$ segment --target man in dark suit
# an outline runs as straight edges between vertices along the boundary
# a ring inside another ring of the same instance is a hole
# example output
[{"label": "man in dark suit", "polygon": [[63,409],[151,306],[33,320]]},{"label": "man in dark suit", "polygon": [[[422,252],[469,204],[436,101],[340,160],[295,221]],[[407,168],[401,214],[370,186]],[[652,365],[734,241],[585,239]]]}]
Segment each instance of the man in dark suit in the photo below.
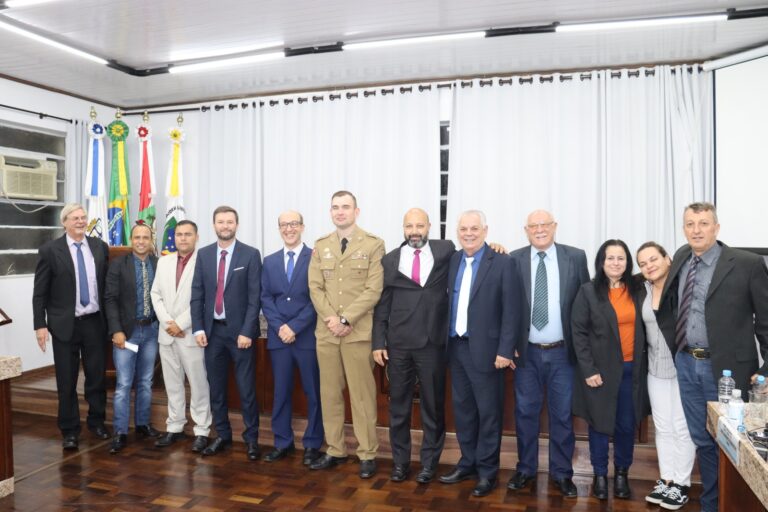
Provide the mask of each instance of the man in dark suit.
[{"label": "man in dark suit", "polygon": [[511,253],[511,258],[517,262],[527,301],[523,301],[521,325],[523,332],[516,354],[517,363],[515,375],[515,415],[518,456],[516,472],[507,485],[512,490],[522,489],[535,477],[538,467],[539,419],[546,390],[549,425],[549,471],[552,480],[565,497],[577,497],[577,490],[572,480],[573,473],[572,462],[575,445],[571,408],[572,398],[574,354],[571,339],[571,306],[581,285],[589,280],[585,251],[554,242],[557,224],[550,212],[537,210],[529,215],[524,228],[530,244]]},{"label": "man in dark suit", "polygon": [[[768,375],[768,269],[760,256],[744,251],[733,249],[718,241],[719,226],[715,206],[709,203],[693,203],[685,209],[683,220],[684,231],[688,244],[680,248],[675,255],[663,292],[657,318],[674,358],[684,411],[691,436],[697,449],[703,489],[700,500],[704,511],[716,511],[718,507],[718,446],[706,429],[707,401],[718,401],[718,381],[723,369],[730,369],[743,397],[757,374]],[[765,364],[760,369],[755,337]]]},{"label": "man in dark suit", "polygon": [[274,449],[264,457],[265,462],[273,462],[295,452],[294,435],[291,423],[292,415],[292,395],[294,384],[294,367],[298,368],[308,405],[307,424],[302,441],[304,449],[303,464],[307,466],[320,457],[320,448],[324,436],[320,400],[319,371],[314,330],[316,325],[316,314],[309,295],[307,272],[312,252],[302,241],[304,226],[302,214],[294,211],[286,211],[278,217],[278,225],[285,247],[265,258],[261,281],[261,305],[268,324],[267,347],[269,351],[274,377],[274,398],[272,416],[272,428],[274,435]]},{"label": "man in dark suit", "polygon": [[111,437],[104,425],[106,404],[105,373],[105,348],[106,330],[101,308],[108,258],[108,247],[102,240],[85,236],[88,218],[84,207],[78,204],[67,204],[62,209],[60,218],[66,232],[64,236],[46,243],[39,250],[39,259],[35,273],[33,296],[33,311],[37,342],[44,353],[50,332],[53,339],[53,349],[59,404],[58,413],[58,427],[63,434],[63,449],[77,449],[80,429],[80,418],[76,388],[81,357],[85,376],[85,398],[89,405],[87,423],[89,430],[102,440]]},{"label": "man in dark suit", "polygon": [[158,259],[154,254],[154,242],[152,229],[144,223],[134,225],[130,234],[132,253],[112,261],[107,274],[104,299],[108,329],[113,345],[113,359],[116,371],[116,386],[113,402],[113,420],[114,434],[110,448],[111,455],[119,452],[126,446],[130,411],[130,398],[135,376],[136,389],[134,413],[136,434],[141,437],[158,437],[159,432],[150,425],[153,377],[158,348],[158,324],[151,301],[151,291]]},{"label": "man in dark suit", "polygon": [[411,437],[410,432],[414,390],[418,382],[423,436],[420,457],[422,468],[416,478],[418,483],[427,483],[433,479],[443,448],[445,433],[445,375],[448,301],[447,289],[449,260],[456,251],[453,242],[428,239],[430,225],[428,215],[424,210],[413,208],[405,214],[403,225],[405,242],[382,259],[384,270],[384,288],[379,302],[374,311],[373,340],[373,358],[381,367],[388,361],[390,429],[390,440],[393,458],[392,481],[402,482],[408,477],[411,454]]},{"label": "man in dark suit", "polygon": [[218,241],[199,250],[192,284],[191,313],[194,334],[198,345],[205,347],[205,361],[210,390],[212,416],[218,436],[203,451],[203,455],[213,455],[232,445],[232,431],[228,416],[227,397],[228,368],[231,360],[234,364],[235,379],[240,397],[243,420],[246,429],[243,433],[248,459],[254,461],[259,459],[258,435],[259,419],[255,391],[255,366],[253,342],[260,334],[259,316],[260,300],[261,258],[258,250],[235,239],[239,219],[237,212],[227,205],[214,209],[213,221]]},{"label": "man in dark suit", "polygon": [[448,354],[452,383],[452,398],[457,435],[461,451],[461,460],[449,474],[440,477],[441,482],[451,484],[477,476],[478,480],[472,494],[479,497],[488,495],[497,485],[504,402],[504,369],[510,365],[518,343],[522,290],[516,262],[506,255],[496,254],[485,244],[488,229],[483,212],[471,210],[461,214],[458,226],[458,237],[463,250],[451,257],[448,277],[449,293],[449,322]]}]

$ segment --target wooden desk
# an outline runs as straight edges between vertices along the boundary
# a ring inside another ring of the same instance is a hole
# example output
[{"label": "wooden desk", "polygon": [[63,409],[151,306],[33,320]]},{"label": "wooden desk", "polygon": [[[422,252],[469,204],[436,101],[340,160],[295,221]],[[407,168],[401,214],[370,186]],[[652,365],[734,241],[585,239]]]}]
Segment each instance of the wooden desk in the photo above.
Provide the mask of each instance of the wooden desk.
[{"label": "wooden desk", "polygon": [[17,376],[21,375],[21,358],[16,356],[0,356],[0,498],[14,493],[14,469],[13,456],[10,379]]},{"label": "wooden desk", "polygon": [[[721,429],[729,428],[721,423],[720,418],[724,416],[721,406],[718,402],[708,402],[707,428],[719,444],[720,459],[718,480],[719,500],[719,511],[747,511],[752,512],[768,509],[768,464],[751,445],[745,434],[739,433],[732,437],[737,440],[737,446],[733,450],[728,447],[728,443],[718,439]],[[759,405],[747,403],[745,411],[745,424],[748,430],[761,427],[765,424],[757,415]]]}]

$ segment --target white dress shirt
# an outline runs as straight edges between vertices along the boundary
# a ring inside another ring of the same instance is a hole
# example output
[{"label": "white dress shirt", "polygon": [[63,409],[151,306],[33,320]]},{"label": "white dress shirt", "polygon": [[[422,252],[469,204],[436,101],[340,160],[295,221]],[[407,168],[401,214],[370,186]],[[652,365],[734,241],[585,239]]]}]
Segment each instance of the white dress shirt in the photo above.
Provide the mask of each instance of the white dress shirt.
[{"label": "white dress shirt", "polygon": [[[424,246],[420,248],[420,286],[424,286],[434,265],[434,258],[428,241]],[[398,269],[400,272],[410,279],[412,276],[412,268],[416,249],[405,243],[400,250],[400,261]]]},{"label": "white dress shirt", "polygon": [[81,240],[82,244],[81,248],[85,264],[90,302],[87,306],[81,305],[80,300],[79,274],[77,254],[77,247],[73,244],[78,243],[67,234],[66,239],[70,254],[73,261],[75,273],[75,286],[76,290],[75,315],[77,317],[94,313],[99,312],[98,290],[95,261],[86,237]]}]

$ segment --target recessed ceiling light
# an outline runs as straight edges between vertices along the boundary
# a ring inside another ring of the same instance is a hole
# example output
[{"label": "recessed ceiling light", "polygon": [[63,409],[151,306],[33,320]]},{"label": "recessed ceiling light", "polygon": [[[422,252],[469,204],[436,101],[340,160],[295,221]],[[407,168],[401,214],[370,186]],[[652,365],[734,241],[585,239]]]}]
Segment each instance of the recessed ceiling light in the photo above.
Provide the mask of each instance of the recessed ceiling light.
[{"label": "recessed ceiling light", "polygon": [[473,39],[477,39],[485,37],[486,31],[475,31],[470,32],[424,36],[361,42],[357,43],[346,43],[342,46],[344,50],[352,50],[378,48],[405,45],[457,40]]},{"label": "recessed ceiling light", "polygon": [[107,60],[102,58],[53,40],[4,21],[0,21],[0,28],[1,28],[36,41],[69,53],[92,61],[104,65],[108,64]]}]

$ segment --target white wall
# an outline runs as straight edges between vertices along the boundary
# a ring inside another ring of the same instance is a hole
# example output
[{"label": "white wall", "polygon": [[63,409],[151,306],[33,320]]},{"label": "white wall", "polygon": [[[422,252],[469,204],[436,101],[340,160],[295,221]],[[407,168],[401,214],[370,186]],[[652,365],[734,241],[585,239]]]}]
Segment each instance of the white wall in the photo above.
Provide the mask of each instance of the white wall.
[{"label": "white wall", "polygon": [[716,81],[716,199],[721,227],[719,238],[733,247],[768,248],[768,232],[762,226],[761,220],[765,219],[765,200],[768,189],[768,95],[765,88],[768,83],[768,57],[759,59],[715,71]]},{"label": "white wall", "polygon": [[[50,345],[45,355],[39,350],[34,335],[31,302],[33,283],[33,275],[0,277],[0,306],[13,320],[12,324],[0,327],[0,354],[21,356],[24,371],[52,364],[53,360]],[[0,97],[3,104],[72,119],[88,119],[91,103],[64,95],[51,92],[0,78]],[[51,119],[41,119],[37,116],[0,108],[0,121],[7,122],[63,134],[66,130],[67,122]],[[102,116],[107,115],[107,107],[96,105]]]}]

